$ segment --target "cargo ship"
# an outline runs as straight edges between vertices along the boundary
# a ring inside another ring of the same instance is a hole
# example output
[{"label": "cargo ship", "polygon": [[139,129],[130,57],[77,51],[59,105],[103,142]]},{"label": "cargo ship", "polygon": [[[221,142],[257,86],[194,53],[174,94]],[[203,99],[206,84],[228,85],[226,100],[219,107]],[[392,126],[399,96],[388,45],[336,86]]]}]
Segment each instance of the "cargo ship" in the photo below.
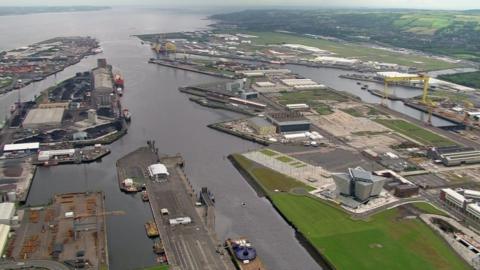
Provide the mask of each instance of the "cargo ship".
[{"label": "cargo ship", "polygon": [[123,90],[124,88],[124,81],[120,74],[119,75],[118,73],[114,75],[114,84],[117,89],[120,88]]},{"label": "cargo ship", "polygon": [[154,221],[150,221],[146,223],[145,222],[145,226],[146,232],[148,237],[152,238],[157,237],[159,236],[159,232],[157,227]]},{"label": "cargo ship", "polygon": [[150,201],[149,200],[148,194],[146,190],[142,191],[142,201],[146,202]]},{"label": "cargo ship", "polygon": [[259,258],[258,258],[256,250],[249,241],[245,238],[239,238],[235,239],[227,239],[225,243],[227,249],[232,257],[232,258],[238,270],[266,270],[265,266]]}]

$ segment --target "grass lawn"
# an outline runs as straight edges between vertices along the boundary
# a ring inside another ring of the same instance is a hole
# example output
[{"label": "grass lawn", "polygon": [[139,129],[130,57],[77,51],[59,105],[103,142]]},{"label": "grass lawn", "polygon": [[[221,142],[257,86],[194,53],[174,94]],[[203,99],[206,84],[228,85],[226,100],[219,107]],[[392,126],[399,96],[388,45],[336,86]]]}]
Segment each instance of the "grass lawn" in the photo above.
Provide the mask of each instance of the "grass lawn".
[{"label": "grass lawn", "polygon": [[439,76],[439,80],[440,79],[463,85],[474,88],[480,89],[480,71],[476,71],[478,72],[456,73],[458,74],[443,75]]},{"label": "grass lawn", "polygon": [[437,146],[437,147],[444,146],[455,145],[455,143],[448,139],[416,125],[403,120],[397,119],[394,120],[390,119],[376,119],[377,122],[395,131],[413,139],[414,140],[426,145]]},{"label": "grass lawn", "polygon": [[435,70],[452,68],[459,66],[456,64],[428,57],[414,55],[402,54],[385,50],[372,48],[357,44],[336,42],[283,33],[269,32],[249,32],[246,34],[251,34],[259,37],[252,40],[252,41],[259,45],[276,44],[299,44],[316,47],[325,50],[338,54],[341,57],[352,57],[368,61],[369,60],[381,62],[394,63],[407,66],[411,66],[426,70]]},{"label": "grass lawn", "polygon": [[270,196],[273,202],[287,219],[291,221],[328,260],[332,262],[337,269],[353,269],[357,270],[370,269],[387,269],[391,270],[418,269],[426,270],[431,269],[470,269],[470,267],[449,248],[446,243],[421,221],[416,219],[397,219],[399,213],[397,209],[388,210],[374,216],[368,221],[354,221],[342,210],[313,198],[283,193],[277,193]]},{"label": "grass lawn", "polygon": [[[303,184],[291,178],[286,177],[269,169],[260,167],[241,155],[232,155],[235,160],[262,186],[273,203],[278,209],[307,239],[320,252],[338,269],[353,269],[357,270],[378,269],[400,270],[409,269],[427,270],[432,269],[447,269],[451,270],[470,269],[468,265],[451,250],[446,243],[421,221],[417,219],[399,219],[399,211],[395,209],[387,210],[372,217],[367,221],[354,221],[341,209],[336,205],[303,195],[295,195],[285,192],[279,193],[270,191],[289,182],[288,187],[298,187]],[[428,212],[434,211],[427,206],[419,204],[419,207]]]},{"label": "grass lawn", "polygon": [[276,157],[276,159],[284,163],[289,163],[295,160],[287,156],[278,156],[280,157]]},{"label": "grass lawn", "polygon": [[266,193],[272,193],[276,190],[287,192],[294,188],[304,188],[307,190],[314,190],[311,187],[297,180],[262,166],[258,166],[254,163],[241,155],[236,154],[232,156],[242,167],[247,169]]},{"label": "grass lawn", "polygon": [[431,205],[430,203],[422,202],[416,202],[411,204],[418,209],[427,214],[432,214],[444,216],[446,216],[448,215],[444,212]]},{"label": "grass lawn", "polygon": [[146,268],[141,269],[143,270],[168,270],[169,268],[169,266],[167,265],[163,265],[161,266],[154,266]]},{"label": "grass lawn", "polygon": [[341,109],[342,111],[351,115],[351,116],[358,117],[363,117],[363,114],[358,110],[354,108],[348,108],[344,109]]},{"label": "grass lawn", "polygon": [[268,156],[274,156],[278,155],[278,153],[267,148],[263,148],[265,149],[260,150],[261,153]]}]

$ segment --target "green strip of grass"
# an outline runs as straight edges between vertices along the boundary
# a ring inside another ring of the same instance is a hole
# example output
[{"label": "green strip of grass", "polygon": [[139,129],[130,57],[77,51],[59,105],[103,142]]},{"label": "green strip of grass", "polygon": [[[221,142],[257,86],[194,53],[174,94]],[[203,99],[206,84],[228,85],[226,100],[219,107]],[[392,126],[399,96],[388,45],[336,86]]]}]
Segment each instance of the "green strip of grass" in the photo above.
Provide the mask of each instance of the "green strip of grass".
[{"label": "green strip of grass", "polygon": [[161,266],[154,266],[146,268],[141,269],[143,270],[168,270],[169,268],[169,266],[167,265],[163,265]]},{"label": "green strip of grass", "polygon": [[446,216],[448,215],[444,212],[431,205],[430,203],[422,202],[416,202],[411,204],[418,209],[424,213],[428,214],[432,214],[444,216]]},{"label": "green strip of grass", "polygon": [[267,148],[263,148],[265,149],[261,149],[260,152],[265,155],[270,156],[274,156],[278,155],[278,153]]},{"label": "green strip of grass", "polygon": [[448,139],[416,125],[403,120],[397,119],[376,119],[377,122],[395,131],[423,144],[427,145],[440,147],[441,146],[448,146],[455,145],[455,143]]},{"label": "green strip of grass", "polygon": [[[288,193],[271,192],[272,186],[266,192],[273,203],[286,219],[290,221],[324,257],[338,269],[354,269],[359,270],[382,269],[396,270],[413,269],[450,269],[454,270],[469,269],[471,268],[449,248],[447,244],[426,225],[418,219],[401,219],[399,209],[390,209],[372,217],[367,221],[352,220],[347,213],[336,205],[305,195],[295,195]],[[244,170],[265,189],[266,184],[279,177],[278,173],[266,168],[260,170],[258,165],[240,155],[233,155],[233,157]]]},{"label": "green strip of grass", "polygon": [[287,156],[278,156],[280,157],[276,157],[276,159],[284,163],[288,163],[293,161],[295,160]]}]

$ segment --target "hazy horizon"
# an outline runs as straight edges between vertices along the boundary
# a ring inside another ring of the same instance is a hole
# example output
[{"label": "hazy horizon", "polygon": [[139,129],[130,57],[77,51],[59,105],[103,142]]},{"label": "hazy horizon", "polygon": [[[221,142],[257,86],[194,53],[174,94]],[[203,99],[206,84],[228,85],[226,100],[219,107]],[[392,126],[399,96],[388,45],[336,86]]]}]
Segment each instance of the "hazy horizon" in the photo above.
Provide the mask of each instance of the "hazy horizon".
[{"label": "hazy horizon", "polygon": [[298,1],[276,0],[252,0],[232,1],[210,0],[203,0],[200,5],[198,1],[190,0],[181,0],[173,3],[162,0],[71,0],[67,1],[61,0],[48,0],[44,1],[39,5],[38,1],[32,0],[0,0],[0,6],[80,6],[84,5],[99,6],[150,6],[167,8],[184,7],[189,7],[193,8],[204,7],[218,8],[225,7],[261,8],[276,7],[291,7],[342,8],[387,8],[410,9],[440,9],[455,10],[480,9],[480,2],[476,0],[440,1],[430,0],[364,0],[360,2],[353,0],[337,0],[333,5],[331,1],[323,0],[302,0]]}]

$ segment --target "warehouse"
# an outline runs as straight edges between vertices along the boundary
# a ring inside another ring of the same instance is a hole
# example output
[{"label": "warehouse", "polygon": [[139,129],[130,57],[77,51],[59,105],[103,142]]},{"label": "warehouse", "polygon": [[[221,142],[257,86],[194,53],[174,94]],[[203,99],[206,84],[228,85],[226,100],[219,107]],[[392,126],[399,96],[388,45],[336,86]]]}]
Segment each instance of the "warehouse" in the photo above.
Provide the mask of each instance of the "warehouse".
[{"label": "warehouse", "polygon": [[59,159],[72,158],[75,154],[75,149],[59,149],[61,150],[56,150],[40,151],[38,155],[38,161],[48,161],[54,159]]},{"label": "warehouse", "polygon": [[5,203],[0,203],[0,224],[9,225],[11,224],[11,221],[15,213],[15,203],[11,202],[3,202]]},{"label": "warehouse", "polygon": [[480,151],[477,150],[471,151],[452,153],[444,154],[440,155],[442,163],[446,166],[456,166],[464,164],[473,164],[480,163]]},{"label": "warehouse", "polygon": [[94,105],[98,108],[110,108],[112,103],[112,99],[113,83],[112,78],[111,67],[107,65],[105,59],[98,59],[98,67],[92,70],[93,82],[93,95]]},{"label": "warehouse", "polygon": [[309,111],[310,108],[308,104],[303,103],[300,103],[296,104],[286,104],[287,109],[293,111]]},{"label": "warehouse", "polygon": [[311,121],[306,118],[299,112],[293,112],[285,112],[271,113],[267,115],[267,119],[276,126],[277,133],[301,132],[305,132],[310,130]]},{"label": "warehouse", "polygon": [[254,117],[249,119],[248,120],[248,126],[255,130],[256,133],[261,136],[266,136],[270,135],[275,134],[276,130],[275,126],[263,118],[259,117]]},{"label": "warehouse", "polygon": [[23,128],[41,129],[39,128],[46,129],[60,127],[62,122],[65,109],[60,107],[53,108],[39,108],[30,110],[27,115],[23,123]]},{"label": "warehouse", "polygon": [[147,167],[149,175],[153,180],[160,181],[166,179],[169,175],[169,173],[165,165],[160,163],[156,163],[158,164],[153,164]]},{"label": "warehouse", "polygon": [[37,152],[40,146],[41,145],[37,142],[33,143],[29,143],[13,144],[6,144],[3,149],[4,154],[5,153],[18,152]]}]

